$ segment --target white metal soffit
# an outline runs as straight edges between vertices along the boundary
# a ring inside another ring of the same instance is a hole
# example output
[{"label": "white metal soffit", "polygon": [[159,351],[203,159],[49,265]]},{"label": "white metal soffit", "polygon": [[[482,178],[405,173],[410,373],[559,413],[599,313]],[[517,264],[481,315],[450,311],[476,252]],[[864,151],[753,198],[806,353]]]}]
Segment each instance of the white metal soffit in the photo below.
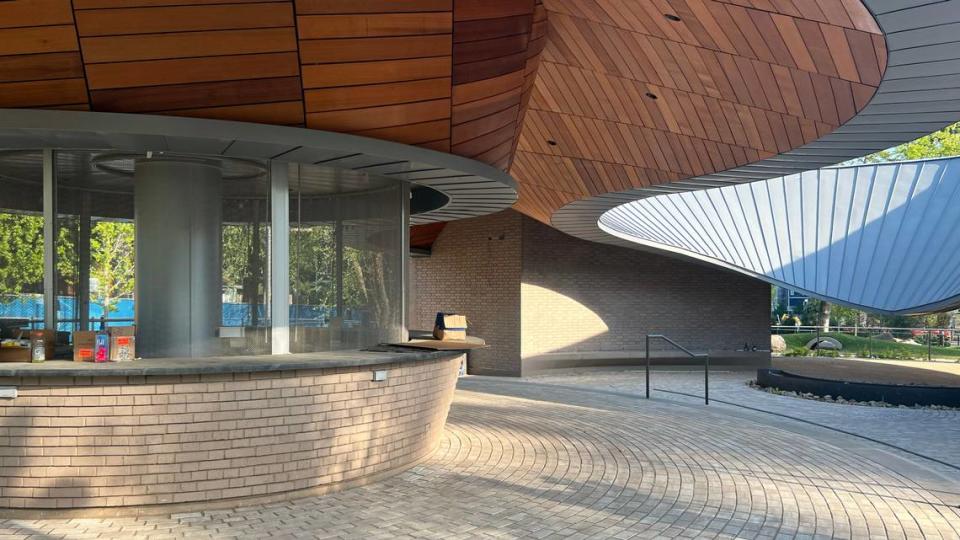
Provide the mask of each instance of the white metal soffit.
[{"label": "white metal soffit", "polygon": [[0,112],[0,149],[28,149],[115,150],[125,152],[158,152],[280,161],[335,168],[347,174],[366,174],[401,180],[429,187],[446,195],[450,199],[444,207],[411,216],[411,225],[473,217],[493,213],[510,207],[517,200],[516,183],[510,175],[478,161],[432,150],[386,141],[319,130],[228,121],[134,114],[24,109],[5,109]]},{"label": "white metal soffit", "polygon": [[558,210],[551,218],[552,226],[582,239],[631,247],[630,243],[604,233],[597,225],[601,215],[610,209],[633,200],[779,177],[832,165],[888,148],[923,136],[960,120],[960,0],[861,0],[874,15],[887,41],[888,65],[878,89],[870,103],[852,119],[832,133],[814,142],[771,158],[723,172],[652,187],[602,195],[574,202]]},{"label": "white metal soffit", "polygon": [[612,209],[600,217],[600,229],[635,244],[704,261],[827,300],[869,310],[890,313],[914,313],[951,308],[960,305],[960,235],[954,233],[960,226],[960,158],[823,169],[764,181],[638,200]]}]

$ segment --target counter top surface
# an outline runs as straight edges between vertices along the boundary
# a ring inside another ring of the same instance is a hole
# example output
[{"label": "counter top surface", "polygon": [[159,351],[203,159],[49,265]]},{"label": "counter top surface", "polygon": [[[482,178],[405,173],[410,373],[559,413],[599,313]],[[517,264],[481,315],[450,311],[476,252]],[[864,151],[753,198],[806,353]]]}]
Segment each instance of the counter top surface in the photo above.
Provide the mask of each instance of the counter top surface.
[{"label": "counter top surface", "polygon": [[117,377],[128,376],[245,373],[275,371],[304,370],[370,366],[405,362],[451,358],[465,352],[457,350],[436,351],[390,346],[380,346],[362,350],[335,351],[278,355],[210,357],[206,358],[173,358],[143,359],[130,362],[84,363],[61,360],[53,360],[41,363],[24,363],[20,362],[0,363],[0,377]]}]

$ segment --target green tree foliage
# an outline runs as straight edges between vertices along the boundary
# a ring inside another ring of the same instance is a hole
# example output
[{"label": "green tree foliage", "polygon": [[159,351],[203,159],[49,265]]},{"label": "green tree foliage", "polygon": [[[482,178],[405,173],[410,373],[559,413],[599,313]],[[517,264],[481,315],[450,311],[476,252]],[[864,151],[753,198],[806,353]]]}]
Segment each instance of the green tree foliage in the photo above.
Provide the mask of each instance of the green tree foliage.
[{"label": "green tree foliage", "polygon": [[895,161],[949,157],[960,155],[960,122],[938,131],[910,142],[879,152],[863,158],[862,163],[877,163]]},{"label": "green tree foliage", "polygon": [[0,218],[0,294],[41,293],[43,286],[43,221],[42,216],[1,213]]},{"label": "green tree foliage", "polygon": [[290,265],[291,290],[296,304],[336,306],[336,297],[335,230],[332,223],[291,228]]},{"label": "green tree foliage", "polygon": [[91,263],[90,274],[91,280],[96,280],[97,290],[91,292],[91,298],[101,304],[108,313],[116,310],[117,300],[132,297],[134,293],[135,260],[134,256],[135,242],[134,224],[127,222],[102,221],[96,223],[91,229]]}]

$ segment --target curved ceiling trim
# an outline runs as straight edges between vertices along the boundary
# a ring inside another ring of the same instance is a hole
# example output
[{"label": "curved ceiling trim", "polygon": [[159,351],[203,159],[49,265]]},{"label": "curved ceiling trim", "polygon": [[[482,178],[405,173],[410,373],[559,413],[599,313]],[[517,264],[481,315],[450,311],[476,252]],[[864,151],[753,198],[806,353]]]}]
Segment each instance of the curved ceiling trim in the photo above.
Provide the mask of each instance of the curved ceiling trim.
[{"label": "curved ceiling trim", "polygon": [[887,66],[874,96],[854,117],[832,132],[798,148],[746,165],[711,174],[707,174],[648,187],[598,195],[566,204],[551,216],[552,225],[569,234],[588,240],[627,246],[632,244],[607,233],[597,225],[603,213],[619,205],[635,200],[675,193],[764,180],[829,166],[894,146],[923,136],[960,120],[960,38],[955,30],[960,24],[960,3],[928,0],[863,0],[863,4],[873,13],[887,43]]},{"label": "curved ceiling trim", "polygon": [[0,115],[0,149],[54,148],[58,149],[109,150],[128,152],[160,152],[276,161],[323,166],[405,181],[437,190],[449,198],[444,206],[411,217],[411,223],[420,224],[480,216],[509,208],[517,199],[516,184],[510,175],[487,164],[450,154],[388,141],[319,130],[209,119],[131,114],[25,109],[4,109]]},{"label": "curved ceiling trim", "polygon": [[599,229],[633,245],[701,261],[829,301],[871,311],[893,314],[923,313],[960,306],[960,237],[943,233],[960,227],[960,158],[953,158],[822,169],[773,179],[710,190],[692,191],[634,201],[607,211],[599,221]]}]

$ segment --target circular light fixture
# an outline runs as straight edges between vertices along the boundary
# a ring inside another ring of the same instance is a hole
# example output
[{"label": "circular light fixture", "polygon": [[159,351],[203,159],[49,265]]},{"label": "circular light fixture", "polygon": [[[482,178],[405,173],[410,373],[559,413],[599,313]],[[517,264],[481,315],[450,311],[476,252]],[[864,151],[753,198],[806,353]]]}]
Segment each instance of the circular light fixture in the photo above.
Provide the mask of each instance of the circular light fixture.
[{"label": "circular light fixture", "polygon": [[558,143],[555,140],[549,139],[546,141],[548,145],[553,146],[557,146]]},{"label": "circular light fixture", "polygon": [[665,18],[673,22],[680,22],[681,18],[675,14],[671,14],[667,13],[668,14],[664,14]]},{"label": "circular light fixture", "polygon": [[659,97],[655,94],[651,92],[647,92],[646,91],[645,96],[653,100],[657,100],[658,98]]},{"label": "circular light fixture", "polygon": [[234,157],[216,156],[205,157],[154,152],[139,153],[133,152],[108,152],[91,157],[90,162],[93,167],[101,171],[123,177],[133,177],[135,173],[135,162],[139,159],[157,160],[170,159],[176,161],[188,161],[197,163],[217,166],[223,168],[223,180],[249,180],[259,178],[266,174],[267,170],[263,164],[254,160]]}]

